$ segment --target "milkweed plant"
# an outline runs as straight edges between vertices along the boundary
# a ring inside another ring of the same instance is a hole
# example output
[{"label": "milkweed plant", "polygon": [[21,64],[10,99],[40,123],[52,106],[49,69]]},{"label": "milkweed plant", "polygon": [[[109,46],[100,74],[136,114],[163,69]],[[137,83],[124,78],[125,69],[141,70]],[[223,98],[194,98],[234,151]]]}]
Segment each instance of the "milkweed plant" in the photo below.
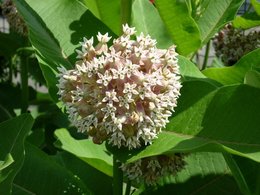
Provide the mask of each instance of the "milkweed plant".
[{"label": "milkweed plant", "polygon": [[259,175],[252,172],[259,172],[260,152],[259,118],[260,114],[260,95],[259,2],[255,0],[250,1],[238,0],[215,1],[207,0],[186,1],[168,0],[118,0],[114,1],[76,0],[65,1],[61,0],[1,0],[1,4],[0,45],[0,121],[0,194],[112,194],[116,195],[149,194],[259,194]]}]

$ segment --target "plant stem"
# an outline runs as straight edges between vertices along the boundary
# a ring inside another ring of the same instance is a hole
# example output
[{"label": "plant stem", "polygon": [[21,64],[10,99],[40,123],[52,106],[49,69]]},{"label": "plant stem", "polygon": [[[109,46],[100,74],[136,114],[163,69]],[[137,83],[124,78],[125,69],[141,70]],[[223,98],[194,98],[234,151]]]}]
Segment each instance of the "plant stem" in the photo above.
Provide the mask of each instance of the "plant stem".
[{"label": "plant stem", "polygon": [[13,73],[13,63],[12,58],[9,58],[8,62],[9,64],[9,69],[8,82],[11,83],[12,83]]},{"label": "plant stem", "polygon": [[[121,0],[121,25],[125,24],[129,24],[130,26],[131,18],[131,12],[132,4],[132,0]],[[122,27],[121,28],[122,30]]]},{"label": "plant stem", "polygon": [[125,195],[130,195],[131,189],[131,180],[129,180],[128,179],[127,184],[125,192]]},{"label": "plant stem", "polygon": [[210,49],[210,42],[209,40],[206,46],[205,54],[203,63],[201,71],[202,69],[203,71],[206,67],[208,62],[208,58]]},{"label": "plant stem", "polygon": [[21,78],[22,94],[22,102],[21,111],[22,113],[26,113],[28,108],[28,99],[29,95],[28,80],[28,59],[26,54],[24,53],[26,52],[21,52],[20,59],[21,57]]},{"label": "plant stem", "polygon": [[123,189],[123,173],[121,169],[120,168],[121,163],[116,159],[115,154],[113,157],[113,195],[122,195]]},{"label": "plant stem", "polygon": [[242,194],[246,195],[250,195],[251,194],[250,190],[242,173],[239,167],[236,162],[233,158],[231,154],[227,153],[223,153],[223,155],[235,179]]}]

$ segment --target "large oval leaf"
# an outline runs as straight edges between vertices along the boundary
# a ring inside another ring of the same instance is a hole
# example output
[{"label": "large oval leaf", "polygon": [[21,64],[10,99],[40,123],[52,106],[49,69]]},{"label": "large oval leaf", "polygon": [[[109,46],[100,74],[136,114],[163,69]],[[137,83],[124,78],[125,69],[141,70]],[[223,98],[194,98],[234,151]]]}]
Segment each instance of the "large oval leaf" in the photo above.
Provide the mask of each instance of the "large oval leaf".
[{"label": "large oval leaf", "polygon": [[111,29],[115,34],[119,35],[121,32],[121,28],[120,1],[116,0],[81,0],[93,14]]},{"label": "large oval leaf", "polygon": [[[62,152],[55,156],[56,161],[60,163],[60,164],[79,178],[80,178],[91,192],[93,192],[93,194],[112,194],[113,189],[112,188],[112,182],[113,178],[108,176],[89,165],[88,164],[77,157],[67,152]],[[102,189],[100,186],[101,182],[102,184]]]},{"label": "large oval leaf", "polygon": [[76,60],[76,54],[74,51],[84,36],[88,37],[96,35],[99,30],[102,33],[107,32],[111,32],[104,24],[97,19],[81,4],[77,1],[65,0],[59,0],[55,1],[49,0],[44,1],[26,0],[14,0],[19,12],[23,17],[29,29],[29,37],[33,46],[36,51],[37,57],[39,61],[51,95],[54,100],[58,102],[57,93],[58,90],[56,86],[57,82],[57,67],[61,65],[69,69]]},{"label": "large oval leaf", "polygon": [[0,141],[1,145],[0,150],[0,194],[10,194],[13,180],[15,176],[20,169],[23,163],[24,157],[24,141],[26,136],[30,130],[33,124],[33,119],[30,114],[25,114],[20,116],[1,123],[0,126]]},{"label": "large oval leaf", "polygon": [[242,83],[244,82],[244,78],[247,72],[252,69],[259,69],[260,65],[260,49],[256,49],[243,57],[233,66],[229,67],[217,68],[211,68],[205,69],[205,70],[201,72],[208,77],[217,81],[225,85],[237,84]]},{"label": "large oval leaf", "polygon": [[185,0],[174,1],[170,0],[158,0],[154,2],[156,3],[156,5],[161,17],[167,28],[173,41],[177,46],[177,51],[181,54],[185,56],[195,51],[199,48],[201,43],[199,30],[195,22],[191,16],[190,14],[187,6]]},{"label": "large oval leaf", "polygon": [[185,95],[185,97],[181,96],[183,100],[179,102],[178,109],[175,116],[170,121],[166,128],[166,131],[162,132],[152,145],[149,146],[144,150],[132,156],[128,161],[133,161],[146,156],[158,155],[162,153],[173,152],[209,151],[226,151],[231,153],[249,158],[260,163],[260,127],[259,123],[260,109],[260,89],[244,85],[234,85],[220,88],[212,92],[190,106],[185,106],[185,102],[189,102],[192,97]]},{"label": "large oval leaf", "polygon": [[142,0],[136,0],[133,2],[132,9],[132,25],[137,28],[136,29],[138,33],[139,33],[143,32],[146,36],[148,34],[157,41],[157,46],[160,48],[167,48],[172,45],[173,45],[173,43],[170,36],[165,27],[164,23],[163,23],[157,10],[151,2]]},{"label": "large oval leaf", "polygon": [[110,156],[108,152],[106,149],[104,144],[100,145],[98,145],[94,144],[91,140],[77,140],[72,137],[66,129],[59,129],[55,131],[55,134],[58,139],[57,146],[70,153],[73,154],[95,168],[109,176],[113,176],[113,167],[112,169],[113,164],[113,160],[111,154]]},{"label": "large oval leaf", "polygon": [[224,195],[237,195],[241,194],[233,178],[222,154],[218,153],[209,153],[204,152],[200,153],[196,153],[192,154],[185,158],[187,164],[183,170],[176,174],[176,176],[169,176],[161,180],[160,185],[153,190],[147,190],[140,194],[174,194],[178,191],[178,194],[187,195],[193,194],[194,195],[208,194],[212,195],[216,195],[220,193]]},{"label": "large oval leaf", "polygon": [[203,4],[202,5],[206,6],[201,8],[202,11],[199,18],[196,21],[199,27],[201,34],[201,39],[203,44],[207,43],[222,26],[233,19],[236,15],[237,11],[244,1],[245,0],[227,0],[219,1],[205,0]]},{"label": "large oval leaf", "polygon": [[60,165],[54,160],[49,156],[40,150],[36,147],[30,144],[26,144],[26,152],[24,164],[22,168],[15,178],[13,185],[14,190],[13,194],[35,194],[39,195],[54,194],[92,194],[80,178],[75,175],[67,169]]}]

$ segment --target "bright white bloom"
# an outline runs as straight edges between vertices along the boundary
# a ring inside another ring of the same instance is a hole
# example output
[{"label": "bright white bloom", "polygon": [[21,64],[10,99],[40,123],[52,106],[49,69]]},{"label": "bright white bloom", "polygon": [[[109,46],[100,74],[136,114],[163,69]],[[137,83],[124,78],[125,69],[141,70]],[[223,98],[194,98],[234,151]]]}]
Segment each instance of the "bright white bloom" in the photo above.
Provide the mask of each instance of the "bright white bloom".
[{"label": "bright white bloom", "polygon": [[177,56],[174,45],[167,50],[156,49],[156,41],[152,39],[149,35],[145,36],[142,32],[135,40],[131,40],[131,36],[136,33],[135,29],[125,25],[123,27],[123,35],[113,41],[113,45],[108,47],[107,43],[111,38],[107,33],[103,35],[98,33],[97,38],[99,42],[95,47],[93,38],[87,39],[85,37],[81,43],[82,49],[77,51],[79,60],[74,70],[67,70],[60,67],[59,81],[58,85],[60,98],[65,104],[71,121],[81,132],[87,131],[95,143],[101,143],[106,140],[119,147],[124,146],[130,149],[139,147],[144,144],[150,144],[167,122],[177,104],[181,86],[180,82],[179,69],[177,62]]}]

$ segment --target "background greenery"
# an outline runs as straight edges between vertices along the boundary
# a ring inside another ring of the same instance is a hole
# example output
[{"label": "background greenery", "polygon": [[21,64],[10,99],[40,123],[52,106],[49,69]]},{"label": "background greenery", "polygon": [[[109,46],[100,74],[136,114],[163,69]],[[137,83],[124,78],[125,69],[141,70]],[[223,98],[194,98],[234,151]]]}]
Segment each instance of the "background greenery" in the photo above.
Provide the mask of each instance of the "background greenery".
[{"label": "background greenery", "polygon": [[244,0],[222,0],[218,1],[204,0],[156,0],[154,5],[147,0],[133,0],[130,9],[131,17],[129,21],[138,31],[150,35],[157,40],[159,48],[166,48],[173,44],[177,45],[182,82],[181,96],[176,111],[167,126],[151,146],[135,151],[120,150],[100,145],[95,145],[84,135],[78,134],[70,124],[59,103],[57,93],[57,67],[61,65],[69,69],[73,67],[76,60],[75,50],[83,37],[95,36],[99,32],[103,33],[108,32],[114,39],[121,34],[122,12],[126,1],[110,0],[13,0],[19,12],[29,29],[28,40],[12,31],[8,34],[0,33],[0,53],[8,64],[11,77],[25,65],[21,62],[16,71],[12,63],[17,58],[26,59],[27,73],[20,72],[22,78],[29,78],[48,88],[48,93],[42,93],[21,83],[15,85],[10,78],[0,83],[0,150],[0,194],[112,194],[113,161],[112,154],[124,162],[132,162],[144,157],[179,152],[190,154],[186,157],[187,167],[174,177],[162,178],[158,186],[150,189],[141,184],[132,188],[135,194],[244,194],[260,194],[260,91],[260,49],[255,50],[242,57],[234,66],[226,67],[207,68],[201,71],[193,57],[227,22],[233,22],[234,26],[248,29],[259,25],[260,5],[256,0],[251,0],[252,11],[240,16],[235,16]]}]

